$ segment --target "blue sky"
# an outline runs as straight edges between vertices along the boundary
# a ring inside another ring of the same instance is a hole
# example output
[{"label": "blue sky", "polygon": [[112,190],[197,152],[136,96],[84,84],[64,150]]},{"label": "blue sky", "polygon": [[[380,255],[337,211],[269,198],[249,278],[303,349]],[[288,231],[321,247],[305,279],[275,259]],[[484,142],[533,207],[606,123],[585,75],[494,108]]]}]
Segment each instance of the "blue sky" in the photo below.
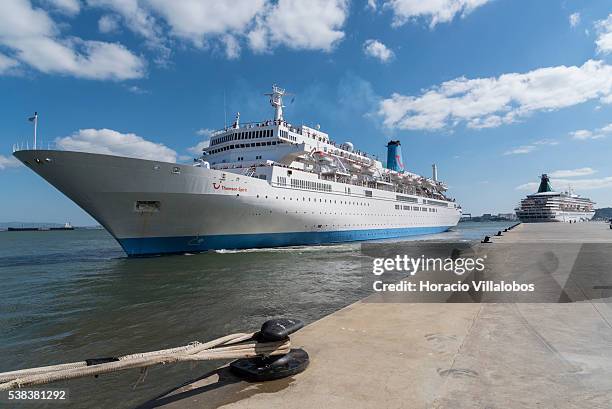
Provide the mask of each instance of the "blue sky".
[{"label": "blue sky", "polygon": [[31,141],[32,127],[26,118],[36,111],[40,114],[39,137],[57,147],[190,162],[199,143],[207,140],[208,130],[224,126],[224,98],[228,121],[240,110],[242,121],[269,119],[274,113],[263,95],[274,82],[295,93],[295,101],[287,106],[284,117],[295,123],[318,124],[338,142],[351,141],[359,148],[384,157],[386,141],[392,138],[402,142],[404,160],[410,170],[430,176],[432,162],[438,164],[440,177],[450,185],[449,193],[470,213],[510,212],[522,196],[534,189],[541,172],[553,174],[553,186],[562,191],[570,184],[579,192],[597,201],[599,207],[612,206],[612,6],[609,1],[437,0],[344,1],[256,0],[213,1],[209,0],[3,0],[0,4],[0,221],[43,221],[94,224],[92,219],[39,177],[11,159],[12,144]]}]

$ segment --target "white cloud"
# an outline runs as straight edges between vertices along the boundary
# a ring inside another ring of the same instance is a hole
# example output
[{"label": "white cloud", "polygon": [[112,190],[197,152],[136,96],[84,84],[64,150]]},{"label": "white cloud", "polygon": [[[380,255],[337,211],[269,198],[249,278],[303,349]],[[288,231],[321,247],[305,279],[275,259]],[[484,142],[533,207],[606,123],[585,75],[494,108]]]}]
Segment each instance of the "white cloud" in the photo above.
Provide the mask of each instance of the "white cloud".
[{"label": "white cloud", "polygon": [[132,31],[151,41],[156,41],[160,34],[156,26],[157,23],[147,10],[141,7],[138,0],[87,0],[88,6],[103,8],[114,12],[123,19],[127,27]]},{"label": "white cloud", "polygon": [[109,129],[82,129],[69,136],[55,139],[55,142],[61,149],[75,151],[106,154],[120,156],[154,160],[168,162],[176,162],[177,154],[175,151],[161,144],[148,141],[141,137],[132,133],[125,134]]},{"label": "white cloud", "polygon": [[602,127],[592,130],[583,129],[570,132],[570,136],[574,139],[579,140],[600,139],[612,135],[612,123],[609,124]]},{"label": "white cloud", "polygon": [[11,70],[19,65],[19,62],[0,53],[0,74],[7,72]]},{"label": "white cloud", "polygon": [[203,128],[196,131],[196,135],[210,137],[214,131],[215,130],[207,128]]},{"label": "white cloud", "polygon": [[578,130],[570,133],[571,136],[575,139],[581,140],[590,139],[593,137],[593,133],[591,131],[587,130]]},{"label": "white cloud", "polygon": [[533,142],[527,145],[523,145],[513,149],[504,152],[504,155],[527,154],[539,149],[542,146],[554,146],[559,144],[559,142],[555,140],[551,139],[542,139]]},{"label": "white cloud", "polygon": [[521,146],[505,152],[504,155],[527,154],[533,152],[536,148],[536,146],[532,145],[524,145],[522,146]]},{"label": "white cloud", "polygon": [[598,100],[603,103],[612,103],[612,67],[601,61],[589,60],[581,66],[561,66],[541,68],[525,73],[510,73],[496,77],[469,79],[462,77],[442,83],[441,85],[424,90],[417,96],[407,96],[395,93],[380,102],[378,112],[387,128],[402,129],[436,130],[453,127],[464,122],[469,128],[486,128],[514,122],[535,112],[556,110],[575,105],[591,100]]},{"label": "white cloud", "polygon": [[153,10],[163,17],[171,28],[174,35],[188,39],[200,46],[204,44],[206,35],[223,34],[234,31],[243,32],[258,12],[262,10],[265,4],[264,0],[235,0],[231,2],[212,0],[183,0],[179,2],[170,2],[166,0],[150,0],[149,3]]},{"label": "white cloud", "polygon": [[367,8],[368,8],[373,11],[376,11],[377,9],[377,4],[376,0],[367,0]]},{"label": "white cloud", "polygon": [[143,77],[145,66],[143,61],[120,44],[95,41],[86,41],[76,37],[66,38],[61,38],[59,28],[46,12],[40,9],[34,9],[28,0],[2,0],[0,4],[0,45],[12,51],[11,58],[18,60],[42,72],[68,75],[90,79],[110,79],[119,80]]},{"label": "white cloud", "polygon": [[491,0],[435,0],[431,1],[417,0],[386,0],[383,6],[384,7],[392,10],[394,16],[393,23],[394,26],[399,26],[413,20],[424,19],[429,21],[429,25],[432,29],[438,24],[452,21],[457,14],[463,17],[467,15],[477,8],[484,5]]},{"label": "white cloud", "polygon": [[196,145],[188,148],[187,150],[192,153],[197,155],[201,155],[203,149],[209,147],[210,140],[200,142]]},{"label": "white cloud", "polygon": [[51,6],[62,13],[71,16],[77,15],[80,11],[80,2],[77,0],[46,0],[47,3],[51,4]]},{"label": "white cloud", "polygon": [[0,155],[0,170],[2,170],[13,167],[16,167],[20,165],[20,162],[15,158],[11,156],[6,156]]},{"label": "white cloud", "polygon": [[150,94],[151,92],[136,85],[132,85],[132,86],[127,87],[127,90],[132,93],[134,94],[141,95]]},{"label": "white cloud", "polygon": [[[145,39],[145,45],[150,49],[157,52],[159,56],[154,60],[161,65],[166,65],[171,53],[159,22],[154,18],[146,7],[145,9],[146,2],[135,0],[87,0],[88,5],[104,9],[109,10],[115,13],[115,20],[119,16],[128,29]],[[104,23],[98,27],[101,29],[111,27],[104,27]],[[173,4],[179,5],[186,2],[174,2]]]},{"label": "white cloud", "polygon": [[276,46],[282,45],[294,49],[307,49],[329,51],[344,37],[344,32],[340,30],[343,26],[348,15],[348,0],[313,0],[309,1],[295,0],[279,0],[277,4],[267,6],[265,11],[256,18],[257,24],[248,34],[250,47],[257,52],[265,52]]},{"label": "white cloud", "polygon": [[532,143],[535,145],[539,145],[554,146],[559,144],[559,142],[553,139],[541,139],[543,140],[539,140]]},{"label": "white cloud", "polygon": [[[612,177],[601,177],[603,178],[585,179],[557,179],[551,178],[551,184],[555,191],[563,191],[570,187],[579,192],[585,190],[591,190],[607,188],[612,188]],[[518,186],[514,189],[525,191],[536,191],[540,183],[534,182],[530,182]]]},{"label": "white cloud", "polygon": [[240,55],[241,48],[239,43],[237,39],[232,35],[227,34],[223,36],[222,41],[225,46],[225,53],[227,58],[231,60],[232,59],[237,59]]},{"label": "white cloud", "polygon": [[612,134],[612,123],[609,124],[604,126],[598,129],[599,132],[603,134]]},{"label": "white cloud", "polygon": [[548,174],[552,178],[566,178],[586,176],[596,173],[596,170],[589,167],[580,168],[569,170],[556,170]]},{"label": "white cloud", "polygon": [[581,18],[581,16],[579,12],[574,12],[576,13],[572,13],[569,17],[569,22],[571,27],[573,28],[580,24]]},{"label": "white cloud", "polygon": [[98,28],[100,32],[105,34],[112,33],[118,31],[119,27],[119,22],[117,17],[113,15],[106,14],[101,17],[98,22]]},{"label": "white cloud", "polygon": [[294,0],[235,0],[231,2],[212,0],[183,0],[179,2],[172,2],[165,0],[87,0],[89,5],[110,10],[120,16],[126,27],[145,38],[151,47],[161,50],[167,57],[170,53],[170,37],[188,42],[199,48],[215,48],[222,46],[228,59],[238,58],[242,47],[242,43],[246,41],[251,49],[258,53],[269,52],[280,45],[295,49],[308,49],[328,51],[344,37],[343,26],[348,14],[348,0],[314,0],[310,1]]},{"label": "white cloud", "polygon": [[598,33],[598,37],[596,41],[597,49],[598,52],[603,54],[612,53],[612,14],[609,14],[607,19],[598,21],[595,24]]},{"label": "white cloud", "polygon": [[528,183],[522,184],[516,187],[515,190],[528,191],[535,191],[538,189],[539,183],[534,182],[530,182]]},{"label": "white cloud", "polygon": [[388,49],[386,45],[378,41],[373,39],[369,39],[364,42],[363,47],[364,52],[367,56],[379,59],[382,62],[387,62],[391,60],[394,56],[393,50]]}]

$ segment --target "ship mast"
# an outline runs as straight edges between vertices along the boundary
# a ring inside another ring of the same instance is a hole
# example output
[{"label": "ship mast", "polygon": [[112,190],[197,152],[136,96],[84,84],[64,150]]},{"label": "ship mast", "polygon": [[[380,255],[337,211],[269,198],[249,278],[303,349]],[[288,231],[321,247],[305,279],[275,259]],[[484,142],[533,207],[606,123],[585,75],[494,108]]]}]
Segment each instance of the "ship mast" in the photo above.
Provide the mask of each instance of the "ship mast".
[{"label": "ship mast", "polygon": [[270,96],[270,103],[275,110],[275,121],[283,121],[283,110],[284,106],[282,103],[282,97],[287,94],[284,89],[274,85],[272,87],[272,93],[263,94],[269,96]]}]

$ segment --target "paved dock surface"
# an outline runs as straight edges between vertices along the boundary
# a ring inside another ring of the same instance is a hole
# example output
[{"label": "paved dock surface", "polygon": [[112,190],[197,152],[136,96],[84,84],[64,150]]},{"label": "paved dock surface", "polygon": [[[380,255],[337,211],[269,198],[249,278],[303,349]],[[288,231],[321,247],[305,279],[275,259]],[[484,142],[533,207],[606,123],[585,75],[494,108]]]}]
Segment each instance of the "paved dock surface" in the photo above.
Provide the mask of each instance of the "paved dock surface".
[{"label": "paved dock surface", "polygon": [[[579,302],[553,303],[378,303],[365,299],[311,324],[292,336],[292,345],[305,348],[311,356],[310,368],[295,377],[266,383],[246,383],[235,378],[224,367],[151,402],[147,406],[179,409],[194,408],[444,408],[581,408],[612,408],[612,270],[605,276],[598,275],[593,286],[601,289]],[[540,243],[553,249],[563,244],[600,243],[612,243],[612,230],[604,223],[559,224],[524,224],[494,239],[492,246],[502,243]]]}]

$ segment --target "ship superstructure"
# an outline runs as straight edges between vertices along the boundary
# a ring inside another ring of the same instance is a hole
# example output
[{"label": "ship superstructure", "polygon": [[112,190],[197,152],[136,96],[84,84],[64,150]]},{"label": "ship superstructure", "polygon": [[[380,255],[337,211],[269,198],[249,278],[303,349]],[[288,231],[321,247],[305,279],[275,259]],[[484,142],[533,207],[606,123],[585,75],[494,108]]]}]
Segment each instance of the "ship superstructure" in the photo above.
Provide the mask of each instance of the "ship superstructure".
[{"label": "ship superstructure", "polygon": [[209,250],[313,244],[398,237],[409,235],[442,232],[456,225],[461,215],[461,207],[445,195],[446,185],[437,180],[437,170],[434,164],[432,178],[424,177],[405,170],[399,141],[389,141],[386,168],[377,158],[355,149],[352,143],[336,144],[318,126],[294,125],[283,118],[283,89],[274,85],[268,99],[274,110],[274,119],[242,124],[238,113],[233,124],[212,134],[209,145],[195,162],[194,166],[90,153],[44,150],[17,150],[14,155],[73,200],[103,225],[120,243],[128,255],[194,252]]},{"label": "ship superstructure", "polygon": [[592,219],[595,213],[594,208],[595,203],[588,199],[575,194],[570,189],[566,192],[557,192],[553,191],[548,174],[542,174],[540,184],[537,193],[531,194],[522,200],[519,206],[516,210],[517,217],[523,222],[529,223],[544,222],[569,222],[588,221]]}]

